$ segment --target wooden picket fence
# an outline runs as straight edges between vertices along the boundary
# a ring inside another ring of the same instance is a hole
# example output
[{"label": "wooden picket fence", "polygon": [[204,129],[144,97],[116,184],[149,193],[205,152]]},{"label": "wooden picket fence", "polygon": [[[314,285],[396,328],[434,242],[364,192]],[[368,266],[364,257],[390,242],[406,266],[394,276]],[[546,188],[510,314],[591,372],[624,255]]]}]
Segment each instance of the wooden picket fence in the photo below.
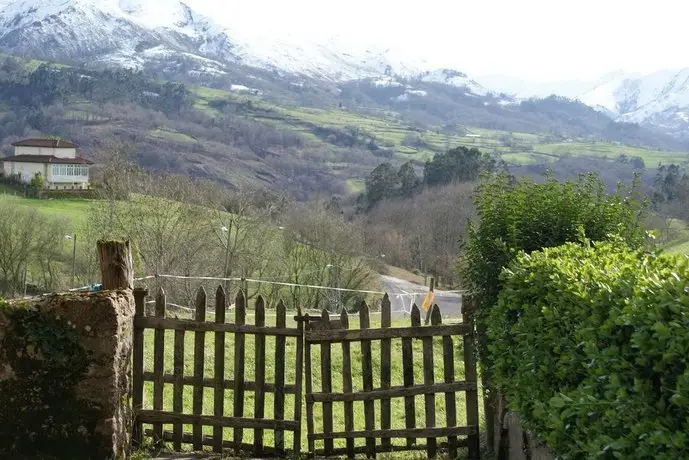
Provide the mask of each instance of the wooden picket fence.
[{"label": "wooden picket fence", "polygon": [[[465,310],[463,323],[444,325],[437,305],[432,311],[430,326],[422,326],[419,307],[413,306],[410,327],[391,327],[390,303],[387,294],[382,303],[381,328],[370,328],[369,309],[364,303],[359,310],[359,329],[349,329],[350,316],[345,312],[333,321],[325,311],[316,318],[296,312],[296,326],[288,328],[285,304],[277,305],[275,326],[266,326],[264,301],[260,296],[255,302],[255,325],[246,324],[247,303],[241,290],[236,298],[233,323],[226,322],[227,300],[222,286],[216,290],[213,321],[206,321],[207,297],[202,287],[198,292],[193,320],[168,317],[165,293],[161,290],[156,296],[154,315],[145,314],[147,290],[134,290],[136,304],[133,344],[133,405],[135,413],[134,442],[140,446],[146,438],[158,443],[170,443],[174,451],[211,449],[216,452],[228,450],[262,456],[284,456],[288,450],[298,454],[302,449],[302,379],[305,378],[305,389],[308,454],[325,456],[365,454],[372,458],[378,453],[424,449],[432,459],[443,448],[454,459],[459,448],[466,447],[470,459],[479,458],[477,378],[473,349],[473,323]],[[442,337],[443,383],[437,383],[434,373],[434,337]],[[404,399],[405,428],[392,428],[391,401]],[[455,368],[455,336],[463,340],[464,380],[457,382]],[[423,382],[415,382],[414,371],[417,366],[412,345],[416,339],[422,342]],[[435,400],[437,394],[444,394],[446,426],[436,427]],[[372,342],[380,342],[380,388],[374,388],[374,363]],[[354,391],[352,372],[353,357],[361,363],[362,391]],[[393,386],[391,376],[392,361],[403,363],[403,385]],[[425,426],[416,427],[416,396],[424,396]],[[466,424],[458,421],[456,394],[465,392]],[[334,418],[333,407],[337,402],[344,405],[344,431],[335,431],[335,426],[343,422]],[[225,368],[227,337],[234,341],[232,374]],[[363,402],[364,426],[358,426],[354,414],[354,402]],[[252,357],[245,352],[247,335],[254,335],[254,352]],[[314,405],[322,409],[322,430],[315,426]],[[312,366],[320,368],[321,391],[314,391],[315,378]],[[341,392],[333,392],[333,375],[342,374]],[[266,417],[266,394],[272,394],[272,417]],[[276,343],[274,356],[266,355],[266,340]],[[206,335],[213,334],[213,353],[206,351]],[[185,338],[193,339],[193,354],[185,353]],[[393,341],[401,339],[400,356],[393,356]],[[254,400],[253,411],[245,410],[246,395]],[[342,357],[341,364],[330,359],[334,349]],[[246,430],[253,430],[253,442],[244,442]],[[246,378],[247,365],[253,367],[253,382]],[[293,402],[293,410],[287,415],[286,396]],[[314,346],[320,355],[320,362],[311,359]],[[272,430],[273,443],[268,443],[263,434]],[[211,374],[203,366],[210,358],[213,363]],[[266,368],[274,369],[272,381],[267,381]],[[208,403],[212,401],[212,415],[207,415]],[[286,438],[285,433],[292,433],[291,446]],[[376,401],[380,401],[380,413],[376,415]],[[224,403],[231,393],[230,408]],[[288,363],[287,345],[292,347]],[[426,439],[425,444],[417,444],[417,439]],[[361,343],[353,350],[351,343]],[[294,368],[286,373],[286,365]]]},{"label": "wooden picket fence", "polygon": [[[256,455],[282,455],[286,451],[284,431],[293,432],[293,452],[300,452],[301,424],[302,373],[297,371],[294,383],[285,382],[286,340],[292,338],[296,341],[296,368],[301,370],[303,358],[302,324],[295,328],[286,328],[286,308],[281,301],[277,308],[276,325],[272,327],[265,326],[265,307],[262,297],[258,298],[255,305],[255,325],[246,324],[246,301],[241,290],[236,299],[234,324],[226,322],[227,305],[225,293],[221,285],[216,291],[213,323],[206,321],[206,293],[201,287],[197,295],[194,320],[166,318],[166,298],[162,289],[156,296],[154,316],[145,316],[146,290],[134,290],[136,306],[133,343],[133,405],[135,413],[134,442],[140,446],[145,436],[152,437],[155,443],[172,442],[174,451],[181,451],[184,443],[198,452],[205,446],[211,446],[216,453],[227,449],[252,452]],[[266,382],[266,357],[265,346],[267,337],[275,337],[274,382]],[[204,375],[204,365],[206,361],[205,339],[208,332],[214,333],[213,376],[209,378]],[[184,376],[186,333],[194,333],[193,376]],[[153,330],[153,372],[144,372],[145,330]],[[174,331],[173,352],[173,374],[165,373],[165,331]],[[226,379],[226,335],[233,335],[234,354],[233,379]],[[213,415],[203,415],[205,388],[213,389]],[[152,382],[152,409],[144,408],[144,386],[146,382]],[[246,334],[255,335],[255,356],[245,356]],[[245,407],[245,392],[253,392],[255,402],[253,416],[246,414]],[[294,411],[290,418],[285,419],[285,395],[295,395]],[[172,386],[172,411],[163,411],[165,386]],[[265,399],[268,392],[273,393],[273,418],[265,418]],[[184,388],[188,386],[192,387],[192,407],[190,413],[183,403]],[[263,440],[264,430],[274,430],[274,446],[265,446]],[[247,359],[254,367],[255,381],[247,381],[245,374]],[[243,443],[244,429],[254,429],[253,444]],[[225,400],[228,391],[232,392],[232,411],[225,407]],[[225,440],[226,428],[232,428],[232,440]],[[212,427],[212,436],[204,434],[204,427]],[[152,430],[144,431],[143,424],[152,424]],[[173,431],[164,431],[164,425],[173,425]],[[184,425],[192,427],[191,431],[184,431]]]},{"label": "wooden picket fence", "polygon": [[[369,310],[365,303],[359,310],[360,329],[349,329],[349,315],[343,311],[337,323],[333,325],[327,312],[323,311],[319,322],[314,324],[307,315],[306,321],[310,324],[305,331],[305,378],[308,439],[308,449],[310,453],[327,456],[342,455],[352,458],[358,453],[365,453],[370,459],[380,452],[425,450],[431,459],[438,453],[438,438],[447,437],[447,450],[450,458],[457,458],[458,447],[467,447],[469,459],[479,458],[479,424],[476,368],[473,347],[473,325],[467,310],[462,324],[443,325],[440,311],[437,305],[432,309],[431,326],[422,326],[419,308],[415,304],[411,313],[411,327],[391,328],[390,302],[386,294],[382,304],[380,329],[370,329]],[[403,386],[391,387],[391,341],[395,339],[402,339],[401,356],[394,356],[403,362]],[[359,342],[363,385],[363,391],[352,392],[352,342]],[[454,343],[453,336],[461,336],[463,340],[464,366],[465,381],[455,381]],[[391,429],[391,398],[404,398],[405,429]],[[414,360],[412,342],[420,338],[423,346],[423,384],[414,383],[414,369],[418,363]],[[443,382],[437,384],[434,373],[434,337],[442,337]],[[312,347],[320,346],[321,392],[313,390]],[[374,388],[372,341],[380,341],[380,388]],[[466,426],[458,426],[456,400],[456,392],[466,392]],[[436,427],[435,394],[444,394],[446,427]],[[344,403],[344,431],[333,432],[333,403]],[[416,427],[416,414],[415,399],[417,395],[424,395],[425,427]],[[354,402],[364,402],[364,427],[355,427]],[[331,352],[334,343],[342,346],[342,366],[338,370],[331,361]],[[317,402],[322,404],[322,431],[318,432],[314,424],[314,406]],[[332,373],[341,372],[343,392],[332,392]],[[346,448],[334,448],[335,439],[346,439]],[[406,445],[392,445],[395,438],[406,439]],[[426,438],[426,445],[416,445],[417,438]],[[365,439],[365,446],[355,446],[356,439]],[[375,414],[376,401],[380,401],[380,415]],[[317,450],[315,442],[323,440],[323,448]],[[376,420],[380,420],[380,428],[376,429]]]}]

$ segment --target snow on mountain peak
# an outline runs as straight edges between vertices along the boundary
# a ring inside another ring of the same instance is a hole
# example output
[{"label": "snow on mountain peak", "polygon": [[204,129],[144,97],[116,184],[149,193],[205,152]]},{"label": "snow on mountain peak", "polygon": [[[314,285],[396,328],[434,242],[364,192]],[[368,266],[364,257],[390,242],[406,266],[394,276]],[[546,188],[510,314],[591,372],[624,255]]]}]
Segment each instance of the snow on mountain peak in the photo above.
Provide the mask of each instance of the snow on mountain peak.
[{"label": "snow on mountain peak", "polygon": [[[121,65],[131,67],[143,67],[147,62],[186,55],[195,56],[202,66],[208,66],[203,57],[218,61],[212,67],[216,73],[224,63],[232,62],[254,67],[334,81],[381,77],[387,75],[414,77],[432,69],[424,60],[411,60],[404,51],[372,46],[354,45],[339,37],[316,41],[293,35],[266,30],[247,18],[235,17],[227,18],[222,24],[201,15],[180,0],[0,0],[0,49],[59,60],[64,58]],[[426,74],[425,79],[485,91],[477,83],[470,80],[463,74],[451,71]]]},{"label": "snow on mountain peak", "polygon": [[483,96],[489,93],[487,89],[475,81],[471,79],[465,74],[456,70],[446,69],[438,69],[433,71],[424,73],[422,77],[422,81],[426,82],[441,83],[458,87],[466,87],[474,94]]}]

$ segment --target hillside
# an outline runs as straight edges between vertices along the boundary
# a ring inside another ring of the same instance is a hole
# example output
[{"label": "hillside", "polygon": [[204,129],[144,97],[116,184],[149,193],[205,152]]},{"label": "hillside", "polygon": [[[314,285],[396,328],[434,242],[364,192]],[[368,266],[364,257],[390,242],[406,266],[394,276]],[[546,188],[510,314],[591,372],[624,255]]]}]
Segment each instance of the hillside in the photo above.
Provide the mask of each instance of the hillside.
[{"label": "hillside", "polygon": [[[616,160],[621,155],[641,158],[647,167],[655,167],[659,162],[685,164],[689,156],[671,141],[640,129],[612,123],[587,107],[564,100],[529,101],[516,105],[492,95],[468,95],[455,86],[417,80],[399,86],[394,79],[343,84],[340,94],[325,85],[308,84],[288,89],[272,80],[263,80],[262,89],[235,84],[223,87],[168,81],[142,73],[116,69],[92,70],[5,57],[0,57],[0,152],[11,154],[10,143],[24,136],[56,135],[76,141],[86,155],[102,163],[119,150],[124,151],[131,160],[151,170],[163,170],[214,180],[231,187],[246,184],[274,187],[302,199],[320,193],[345,195],[359,192],[368,173],[383,160],[400,164],[412,159],[419,166],[435,154],[459,145],[474,146],[502,158],[510,166],[546,164],[567,156]],[[425,104],[413,91],[424,91],[428,100],[436,100],[439,105]],[[437,94],[451,95],[444,99]]]}]

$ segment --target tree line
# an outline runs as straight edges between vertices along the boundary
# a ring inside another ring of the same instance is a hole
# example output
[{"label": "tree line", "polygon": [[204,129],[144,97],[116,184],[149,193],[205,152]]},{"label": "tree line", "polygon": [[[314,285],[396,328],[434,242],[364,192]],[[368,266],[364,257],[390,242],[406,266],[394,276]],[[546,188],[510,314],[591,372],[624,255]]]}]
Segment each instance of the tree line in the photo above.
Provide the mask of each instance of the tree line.
[{"label": "tree line", "polygon": [[435,154],[433,158],[425,162],[422,177],[418,176],[414,161],[408,161],[400,166],[397,171],[390,162],[381,163],[370,173],[366,180],[365,191],[357,200],[357,206],[360,211],[370,211],[379,203],[383,201],[398,198],[409,198],[415,196],[425,187],[434,187],[446,185],[453,183],[463,183],[477,180],[482,172],[492,172],[497,168],[500,162],[494,157],[475,148],[460,146],[444,152]]}]

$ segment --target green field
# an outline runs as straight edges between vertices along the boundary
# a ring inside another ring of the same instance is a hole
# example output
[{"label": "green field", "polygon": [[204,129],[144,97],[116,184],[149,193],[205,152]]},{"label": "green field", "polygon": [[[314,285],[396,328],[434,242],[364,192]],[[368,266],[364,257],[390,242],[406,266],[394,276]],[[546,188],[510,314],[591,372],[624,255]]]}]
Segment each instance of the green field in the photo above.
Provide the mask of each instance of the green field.
[{"label": "green field", "polygon": [[[331,348],[332,391],[342,392],[342,345],[336,344]],[[243,348],[245,355],[245,381],[255,381],[255,338],[247,334]],[[392,386],[403,386],[401,351],[401,340],[392,340]],[[351,347],[353,387],[354,392],[363,391],[360,346],[354,342]],[[204,377],[214,376],[215,333],[205,333]],[[194,333],[186,333],[184,337],[184,375],[189,376],[194,374]],[[288,337],[286,349],[286,384],[295,384],[295,366],[288,364],[296,362],[296,340]],[[235,352],[233,334],[226,334],[225,339],[225,379],[232,379],[234,375],[234,358]],[[266,382],[274,382],[275,338],[268,338],[266,342]],[[173,374],[173,355],[174,331],[169,331],[165,333],[164,368],[166,374]],[[434,374],[436,382],[443,382],[442,338],[435,338],[434,343]],[[321,391],[320,347],[315,345],[312,349],[313,391]],[[392,428],[404,428],[404,399],[394,398],[392,404]],[[153,331],[145,331],[144,372],[153,372]],[[455,378],[460,381],[464,376],[461,340],[454,338],[454,352]],[[373,359],[374,388],[380,388],[380,341],[372,341]],[[421,364],[422,344],[420,340],[414,340],[415,382],[423,382],[423,368]],[[446,426],[445,399],[444,395],[435,395],[436,426]],[[333,403],[334,431],[344,431],[344,403]],[[458,425],[466,425],[466,403],[463,392],[456,395]],[[213,388],[205,388],[203,398],[203,415],[213,415]],[[424,396],[415,397],[417,427],[425,427]],[[255,404],[255,393],[247,390],[244,397],[244,416],[253,417]],[[163,394],[163,410],[173,411],[173,384],[165,384]],[[364,420],[363,403],[354,403],[355,430],[364,430]],[[182,406],[184,413],[192,413],[192,386],[184,387]],[[153,382],[146,382],[144,388],[144,409],[153,409]],[[224,409],[226,414],[231,414],[233,406],[233,391],[227,388],[224,393]],[[265,404],[265,418],[274,417],[273,393],[266,393]],[[323,417],[321,404],[314,404],[314,417],[316,430],[322,430]],[[285,419],[294,418],[294,395],[286,395]],[[302,448],[306,449],[306,409],[302,405]],[[244,429],[242,442],[253,443],[254,430]],[[273,431],[264,430],[264,441],[265,445],[273,445]],[[405,327],[410,325],[409,319],[393,321],[392,327]],[[380,316],[374,313],[371,317],[371,327],[380,327]],[[266,320],[267,325],[275,325],[275,315],[269,311]],[[376,403],[376,428],[380,428],[380,404]],[[293,440],[292,433],[285,432],[285,444],[291,447]],[[350,328],[358,328],[357,315],[351,315]],[[288,312],[288,327],[294,327],[293,312]],[[224,439],[232,439],[232,429],[224,429]],[[398,453],[391,458],[416,458],[415,453],[405,457]],[[254,316],[249,312],[246,324],[254,324]],[[336,447],[346,447],[342,440],[334,442]],[[212,436],[212,428],[206,427],[204,433]],[[185,425],[184,432],[191,432],[191,425]],[[172,430],[172,425],[165,425],[164,430]],[[403,444],[405,440],[396,440],[395,444]],[[323,448],[318,442],[315,448]]]},{"label": "green field", "polygon": [[686,223],[678,220],[674,220],[671,225],[670,234],[670,240],[665,247],[666,250],[671,253],[681,254],[689,256],[689,225]]},{"label": "green field", "polygon": [[83,228],[86,221],[88,210],[91,203],[91,200],[67,199],[57,199],[43,200],[24,198],[9,193],[17,191],[8,188],[4,190],[8,193],[2,194],[3,188],[0,184],[0,200],[14,205],[37,210],[46,215],[53,217],[63,218],[69,222],[70,226],[75,232]]},{"label": "green field", "polygon": [[[236,103],[251,102],[250,106],[243,115],[248,119],[298,133],[309,143],[328,143],[313,134],[314,126],[344,130],[356,128],[364,138],[374,139],[380,147],[392,150],[399,161],[413,160],[426,161],[436,153],[458,146],[475,147],[488,152],[500,155],[508,164],[523,165],[548,163],[564,156],[587,157],[615,160],[622,154],[641,157],[649,168],[655,167],[660,163],[689,164],[688,152],[660,151],[628,146],[610,142],[598,142],[574,139],[570,142],[548,143],[545,135],[504,131],[463,126],[457,127],[465,130],[467,135],[457,135],[444,134],[432,127],[421,129],[410,126],[393,113],[382,111],[366,114],[338,108],[311,108],[272,104],[256,96],[233,93],[229,91],[195,86],[193,90],[198,99],[194,107],[213,116],[222,116],[217,110],[210,106],[212,102],[225,101]],[[402,145],[409,135],[418,136],[425,145],[421,146]]]},{"label": "green field", "polygon": [[175,131],[170,129],[163,128],[159,128],[151,131],[151,136],[156,138],[168,140],[175,142],[184,143],[193,143],[198,142],[194,138],[186,134]]}]

